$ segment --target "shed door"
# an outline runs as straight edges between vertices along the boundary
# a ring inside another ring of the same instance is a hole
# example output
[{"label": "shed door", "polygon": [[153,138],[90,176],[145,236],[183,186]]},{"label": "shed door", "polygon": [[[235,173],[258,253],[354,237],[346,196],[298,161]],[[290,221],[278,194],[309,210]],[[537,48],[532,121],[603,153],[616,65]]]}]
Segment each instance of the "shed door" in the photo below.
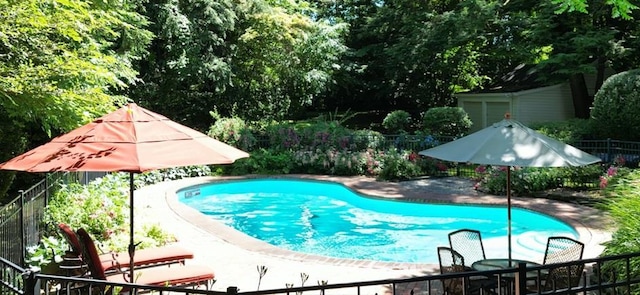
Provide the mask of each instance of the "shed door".
[{"label": "shed door", "polygon": [[470,119],[473,123],[470,129],[470,132],[474,132],[482,129],[484,124],[483,115],[483,109],[482,102],[475,102],[465,101],[463,107],[463,108],[467,113]]},{"label": "shed door", "polygon": [[485,127],[489,126],[504,119],[506,113],[510,111],[509,102],[486,102],[486,123]]}]

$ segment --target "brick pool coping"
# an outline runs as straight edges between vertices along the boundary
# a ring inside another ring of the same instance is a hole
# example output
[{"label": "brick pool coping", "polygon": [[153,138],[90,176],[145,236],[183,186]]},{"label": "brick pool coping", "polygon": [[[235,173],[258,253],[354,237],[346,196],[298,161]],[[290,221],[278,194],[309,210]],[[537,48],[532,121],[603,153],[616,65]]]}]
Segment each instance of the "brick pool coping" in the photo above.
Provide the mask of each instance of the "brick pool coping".
[{"label": "brick pool coping", "polygon": [[[405,201],[437,203],[507,205],[506,197],[482,194],[475,191],[438,190],[434,191],[428,188],[413,185],[409,186],[402,182],[383,182],[367,177],[347,177],[312,175],[283,175],[279,176],[208,177],[193,178],[183,182],[164,192],[168,207],[181,218],[204,231],[224,241],[250,251],[270,256],[300,261],[314,262],[339,266],[346,266],[372,268],[403,269],[432,269],[438,266],[433,264],[387,262],[366,260],[342,259],[302,253],[279,248],[247,235],[210,218],[193,208],[179,202],[175,192],[188,187],[203,185],[213,182],[222,182],[232,180],[267,178],[302,179],[334,182],[341,183],[353,190],[365,195]],[[610,239],[610,234],[607,227],[611,223],[602,211],[581,205],[542,198],[530,198],[512,197],[512,207],[518,207],[533,210],[553,216],[571,225],[579,233],[579,240],[585,244],[584,258],[592,258],[598,256],[603,250],[601,243]]]}]

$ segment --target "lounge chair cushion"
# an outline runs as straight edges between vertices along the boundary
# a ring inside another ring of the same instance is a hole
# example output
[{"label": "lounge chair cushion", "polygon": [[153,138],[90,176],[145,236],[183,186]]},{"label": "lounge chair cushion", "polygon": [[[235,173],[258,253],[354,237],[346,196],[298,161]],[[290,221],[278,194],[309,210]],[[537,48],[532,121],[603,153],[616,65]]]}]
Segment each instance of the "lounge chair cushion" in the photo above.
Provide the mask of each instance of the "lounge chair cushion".
[{"label": "lounge chair cushion", "polygon": [[[162,264],[183,263],[187,259],[194,259],[193,252],[177,245],[166,246],[137,250],[134,255],[134,266],[139,267],[150,266]],[[118,253],[112,252],[99,255],[99,260],[106,271],[112,271],[122,267],[129,267],[130,261],[128,253]],[[64,237],[71,248],[71,253],[77,256],[81,256],[81,244],[75,232],[67,224],[61,223],[58,226]]]},{"label": "lounge chair cushion", "polygon": [[[187,259],[193,259],[194,255],[193,252],[177,245],[169,245],[167,246],[137,250],[134,255],[134,266],[150,266],[159,264],[182,263]],[[126,268],[129,267],[130,259],[128,253],[108,253],[98,256],[103,266],[107,270],[122,267]]]},{"label": "lounge chair cushion", "polygon": [[[180,266],[163,268],[149,268],[135,271],[134,275],[136,284],[163,286],[168,286],[203,284],[214,279],[215,277],[213,270],[206,266],[184,265]],[[105,275],[105,271],[101,263],[94,263],[99,260],[99,256],[93,240],[85,230],[80,228],[77,233],[83,247],[83,258],[89,267],[92,278],[102,280],[118,283],[127,282],[123,274]]]}]

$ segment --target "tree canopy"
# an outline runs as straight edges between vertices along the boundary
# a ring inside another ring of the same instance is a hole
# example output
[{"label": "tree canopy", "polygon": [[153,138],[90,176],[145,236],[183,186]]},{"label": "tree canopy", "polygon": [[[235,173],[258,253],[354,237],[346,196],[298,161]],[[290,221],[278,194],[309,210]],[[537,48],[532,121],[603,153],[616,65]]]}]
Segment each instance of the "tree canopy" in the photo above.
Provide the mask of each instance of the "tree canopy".
[{"label": "tree canopy", "polygon": [[538,74],[537,83],[570,82],[577,117],[588,117],[592,101],[584,79],[585,74],[596,74],[596,88],[603,82],[606,67],[618,72],[640,67],[638,9],[634,0],[597,1],[593,0],[445,0],[412,1],[352,0],[158,0],[91,1],[83,0],[0,0],[0,112],[5,119],[0,129],[4,158],[8,158],[57,134],[78,126],[109,111],[129,99],[191,127],[204,130],[213,124],[212,110],[223,116],[236,116],[248,121],[288,119],[310,110],[405,110],[418,117],[430,108],[453,105],[456,92],[483,89],[501,82],[505,75],[524,65],[534,68]]}]

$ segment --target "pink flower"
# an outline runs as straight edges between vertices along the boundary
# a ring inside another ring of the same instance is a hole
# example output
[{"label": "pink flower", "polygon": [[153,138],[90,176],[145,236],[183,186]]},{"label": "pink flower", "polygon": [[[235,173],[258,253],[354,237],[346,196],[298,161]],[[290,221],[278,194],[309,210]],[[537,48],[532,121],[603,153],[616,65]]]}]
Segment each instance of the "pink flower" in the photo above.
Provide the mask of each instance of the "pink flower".
[{"label": "pink flower", "polygon": [[480,166],[479,166],[475,168],[475,172],[481,174],[486,172],[487,168],[486,166],[482,165]]},{"label": "pink flower", "polygon": [[618,171],[617,167],[612,166],[608,168],[607,172],[607,176],[611,177],[616,175],[617,173],[617,169]]},{"label": "pink flower", "polygon": [[607,187],[608,183],[608,179],[606,177],[602,176],[600,178],[600,188],[603,189]]},{"label": "pink flower", "polygon": [[623,157],[619,155],[619,156],[614,159],[614,164],[616,164],[618,166],[624,166],[624,165],[626,161],[627,160]]}]

